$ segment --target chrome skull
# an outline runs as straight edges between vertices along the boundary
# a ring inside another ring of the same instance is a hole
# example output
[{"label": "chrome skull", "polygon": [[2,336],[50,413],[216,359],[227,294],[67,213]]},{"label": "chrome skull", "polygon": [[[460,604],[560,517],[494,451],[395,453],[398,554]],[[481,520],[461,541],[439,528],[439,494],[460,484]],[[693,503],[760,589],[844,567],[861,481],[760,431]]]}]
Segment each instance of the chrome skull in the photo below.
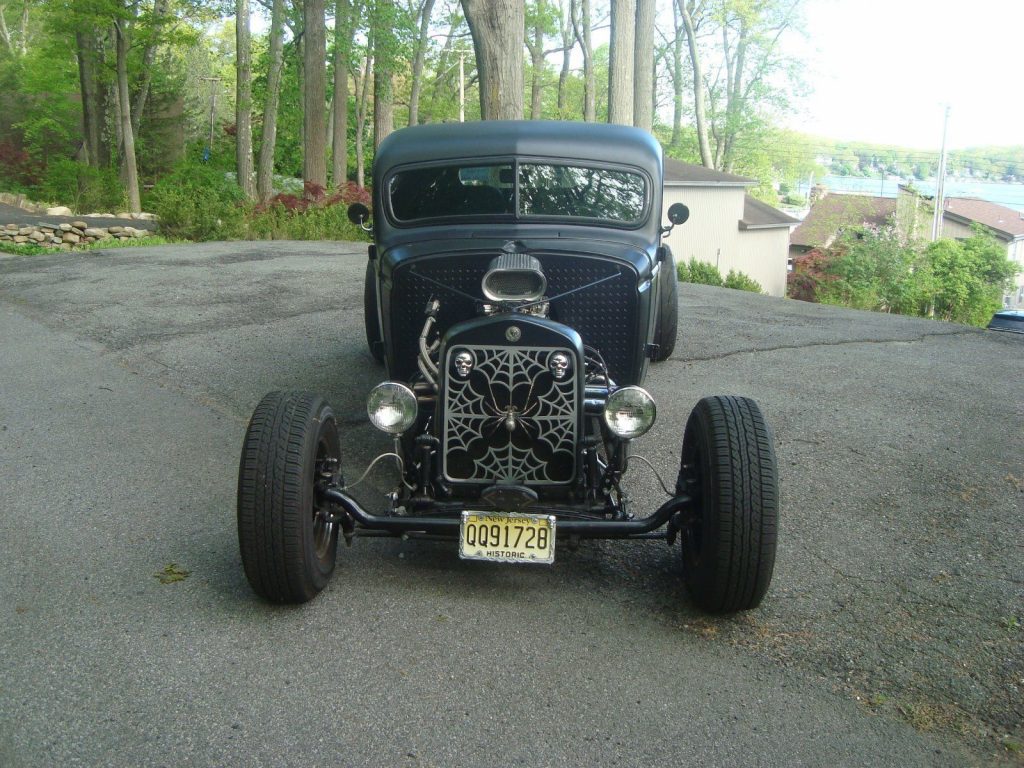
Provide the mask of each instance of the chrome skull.
[{"label": "chrome skull", "polygon": [[467,351],[460,351],[455,357],[454,362],[454,366],[456,373],[460,378],[464,378],[468,377],[473,367],[474,361],[473,356]]},{"label": "chrome skull", "polygon": [[568,356],[560,352],[556,352],[549,358],[549,367],[555,380],[561,380],[565,378],[569,371],[570,361]]}]

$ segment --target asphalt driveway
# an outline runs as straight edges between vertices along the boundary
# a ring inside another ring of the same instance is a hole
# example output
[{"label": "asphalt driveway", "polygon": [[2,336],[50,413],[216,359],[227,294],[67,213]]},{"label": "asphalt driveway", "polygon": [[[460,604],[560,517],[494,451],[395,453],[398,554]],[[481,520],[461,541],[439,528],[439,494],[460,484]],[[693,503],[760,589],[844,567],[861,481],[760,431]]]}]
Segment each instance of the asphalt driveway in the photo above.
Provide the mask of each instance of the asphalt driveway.
[{"label": "asphalt driveway", "polygon": [[[341,549],[335,580],[313,603],[297,608],[268,607],[253,596],[242,574],[234,526],[234,487],[242,435],[253,405],[271,388],[303,388],[323,392],[339,412],[346,472],[360,472],[387,442],[365,424],[364,393],[385,375],[364,349],[361,299],[365,244],[276,242],[211,244],[0,258],[0,765],[621,765],[963,765],[1015,760],[1014,745],[1024,741],[1024,547],[1020,533],[1024,492],[1024,344],[1020,337],[915,319],[860,313],[698,286],[682,287],[679,343],[672,359],[653,367],[647,384],[659,405],[659,424],[636,448],[671,476],[687,412],[706,393],[755,396],[775,429],[783,492],[783,518],[775,581],[761,609],[732,619],[707,619],[690,605],[679,582],[679,553],[658,542],[584,544],[577,552],[560,549],[553,568],[464,563],[444,544],[369,539]],[[652,476],[636,464],[631,479],[635,508],[654,510],[661,494]],[[377,469],[359,497],[370,506],[388,489],[387,471]]]}]

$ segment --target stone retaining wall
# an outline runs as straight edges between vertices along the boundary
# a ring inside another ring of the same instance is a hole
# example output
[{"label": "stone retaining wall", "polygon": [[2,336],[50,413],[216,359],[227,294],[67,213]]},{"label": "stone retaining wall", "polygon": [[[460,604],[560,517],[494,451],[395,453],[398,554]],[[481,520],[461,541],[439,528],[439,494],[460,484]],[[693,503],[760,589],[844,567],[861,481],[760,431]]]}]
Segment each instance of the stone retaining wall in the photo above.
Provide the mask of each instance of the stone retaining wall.
[{"label": "stone retaining wall", "polygon": [[42,223],[34,225],[9,224],[0,228],[0,242],[10,242],[18,244],[30,244],[58,248],[69,248],[77,245],[112,239],[125,240],[149,236],[154,234],[147,230],[126,226],[90,227],[85,220],[77,220],[70,223]]}]

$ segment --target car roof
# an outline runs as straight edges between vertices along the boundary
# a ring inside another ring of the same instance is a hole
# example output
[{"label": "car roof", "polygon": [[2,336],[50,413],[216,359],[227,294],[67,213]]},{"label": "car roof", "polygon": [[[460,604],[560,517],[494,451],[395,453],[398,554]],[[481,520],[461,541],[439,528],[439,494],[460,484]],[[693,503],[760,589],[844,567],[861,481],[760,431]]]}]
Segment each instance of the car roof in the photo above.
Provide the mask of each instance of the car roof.
[{"label": "car roof", "polygon": [[377,185],[394,166],[448,159],[524,156],[607,163],[638,167],[648,172],[656,184],[660,184],[662,176],[662,149],[656,139],[646,131],[632,127],[599,123],[519,120],[429,124],[402,129],[389,135],[378,147],[374,162],[374,181]]}]

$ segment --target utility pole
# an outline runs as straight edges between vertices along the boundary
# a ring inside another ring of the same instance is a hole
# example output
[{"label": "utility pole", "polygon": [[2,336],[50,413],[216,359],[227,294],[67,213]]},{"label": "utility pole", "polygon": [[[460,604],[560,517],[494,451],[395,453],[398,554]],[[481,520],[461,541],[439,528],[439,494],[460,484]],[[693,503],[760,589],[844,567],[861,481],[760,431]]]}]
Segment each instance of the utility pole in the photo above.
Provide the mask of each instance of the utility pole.
[{"label": "utility pole", "polygon": [[202,77],[200,79],[211,83],[211,94],[209,120],[209,140],[204,159],[208,161],[212,155],[212,152],[214,140],[215,116],[217,93],[217,84],[221,82],[221,78],[217,77]]},{"label": "utility pole", "polygon": [[945,111],[942,144],[941,149],[935,198],[935,208],[932,229],[932,241],[936,241],[941,236],[944,206],[944,184],[946,171],[947,153],[946,149],[948,125],[950,113],[950,106],[946,105]]}]

